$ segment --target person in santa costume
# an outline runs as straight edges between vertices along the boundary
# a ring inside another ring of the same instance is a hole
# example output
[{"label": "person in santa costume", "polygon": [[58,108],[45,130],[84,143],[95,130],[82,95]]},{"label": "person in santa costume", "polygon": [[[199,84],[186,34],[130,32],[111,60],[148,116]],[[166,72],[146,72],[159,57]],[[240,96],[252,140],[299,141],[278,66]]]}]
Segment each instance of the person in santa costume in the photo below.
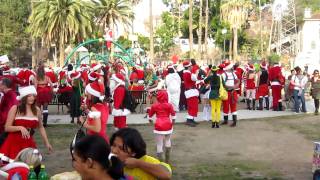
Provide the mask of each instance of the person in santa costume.
[{"label": "person in santa costume", "polygon": [[234,64],[234,68],[233,66],[236,75],[237,75],[238,78],[240,83],[238,88],[236,90],[239,96],[243,95],[242,94],[242,81],[244,73],[244,71],[240,66],[239,62],[237,62]]},{"label": "person in santa costume", "polygon": [[[256,92],[256,79],[257,81],[255,70],[253,65],[251,64],[249,64],[247,69],[246,76],[245,89],[246,87],[246,97],[247,109],[250,110],[255,110]],[[252,103],[252,108],[251,105],[251,101]]]},{"label": "person in santa costume", "polygon": [[20,95],[16,98],[20,101],[18,105],[13,105],[9,112],[7,120],[5,126],[5,130],[9,134],[0,148],[0,152],[9,158],[14,159],[22,149],[30,147],[32,148],[36,148],[36,144],[33,138],[34,131],[38,128],[45,145],[50,153],[52,151],[52,147],[49,142],[47,136],[46,132],[41,120],[41,113],[40,109],[36,105],[36,100],[37,92],[35,86],[28,86],[19,88],[19,93]]},{"label": "person in santa costume", "polygon": [[285,84],[285,78],[282,73],[282,68],[279,63],[280,62],[276,62],[269,70],[269,80],[271,85],[273,105],[272,106],[274,111],[282,111],[282,104],[281,91]]},{"label": "person in santa costume", "polygon": [[2,78],[4,79],[0,80],[0,92],[4,94],[3,95],[0,102],[0,110],[1,108],[0,115],[0,133],[1,135],[4,131],[5,121],[6,123],[8,113],[11,108],[13,105],[17,105],[18,103],[17,98],[16,100],[17,95],[15,91],[15,90],[12,89],[12,80],[11,80],[7,78]]},{"label": "person in santa costume", "polygon": [[256,98],[257,97],[259,101],[259,105],[258,110],[263,110],[263,101],[265,100],[266,109],[269,110],[269,80],[268,75],[267,64],[265,61],[262,61],[261,65],[260,63],[260,70],[257,75],[258,79],[257,83],[258,87],[257,94]]},{"label": "person in santa costume", "polygon": [[90,74],[92,73],[96,73],[97,76],[96,76],[98,83],[100,87],[103,92],[104,95],[105,93],[104,77],[103,76],[104,74],[102,70],[102,68],[103,68],[101,64],[98,64],[94,63],[92,64],[91,65],[91,70]]},{"label": "person in santa costume", "polygon": [[166,68],[168,68],[168,74],[165,78],[165,82],[167,89],[169,97],[169,101],[173,106],[175,111],[178,112],[179,110],[180,93],[181,89],[180,87],[181,83],[181,79],[178,73],[176,73],[174,68],[173,65],[170,65]]},{"label": "person in santa costume", "polygon": [[72,88],[71,84],[68,79],[67,72],[66,70],[61,70],[59,73],[58,80],[59,78],[59,86],[54,91],[59,94],[58,99],[59,102],[63,104],[69,109],[70,109],[69,103],[70,105],[70,99],[72,92]]},{"label": "person in santa costume", "polygon": [[0,68],[2,72],[2,76],[0,76],[0,80],[4,78],[7,78],[11,80],[12,82],[12,89],[15,90],[17,89],[17,85],[19,84],[19,81],[17,77],[15,76],[17,75],[12,74],[11,68],[7,65],[3,65],[1,66],[0,67]]},{"label": "person in santa costume", "polygon": [[153,115],[156,114],[156,120],[154,126],[154,133],[156,134],[156,138],[157,156],[160,161],[163,161],[163,152],[165,148],[165,163],[169,163],[170,158],[171,144],[171,135],[173,131],[173,124],[176,118],[175,113],[175,111],[172,105],[168,101],[168,93],[164,90],[159,90],[157,93],[157,103],[153,104],[149,112],[148,118],[151,123],[153,122],[152,119]]},{"label": "person in santa costume", "polygon": [[41,108],[42,105],[43,122],[43,126],[45,127],[47,126],[48,114],[48,105],[52,100],[53,92],[53,88],[52,83],[49,77],[45,75],[45,70],[43,65],[40,65],[37,70],[35,81],[35,85],[37,88],[37,103],[40,108]]},{"label": "person in santa costume", "polygon": [[229,114],[232,114],[232,117],[233,123],[229,126],[234,127],[235,127],[237,122],[237,105],[238,95],[236,91],[240,83],[238,78],[233,69],[233,64],[228,60],[227,59],[224,63],[224,71],[221,75],[225,85],[225,87],[228,92],[228,99],[223,101],[223,106],[224,120],[222,124],[223,125],[228,124],[228,118]]},{"label": "person in santa costume", "polygon": [[188,113],[186,123],[186,125],[188,125],[192,127],[194,127],[199,123],[195,122],[194,118],[197,117],[198,111],[198,106],[199,102],[198,95],[199,97],[199,92],[196,88],[197,74],[195,74],[191,73],[192,64],[188,61],[187,60],[183,62],[183,65],[185,69],[183,72],[183,78],[185,89],[185,95],[187,102],[187,107]]},{"label": "person in santa costume", "polygon": [[125,76],[120,73],[115,73],[117,74],[113,74],[110,79],[110,86],[111,92],[113,99],[113,107],[112,114],[114,117],[114,126],[116,130],[127,127],[126,120],[126,116],[130,114],[130,110],[129,110],[124,107],[124,102],[126,90],[125,85]]},{"label": "person in santa costume", "polygon": [[107,103],[105,102],[105,98],[103,90],[100,85],[96,82],[91,82],[93,83],[88,84],[85,89],[86,99],[88,103],[87,109],[83,110],[87,113],[87,117],[83,116],[80,117],[80,122],[85,124],[84,125],[84,126],[87,130],[87,134],[92,135],[96,134],[102,137],[107,141],[105,142],[109,142],[109,139],[106,132],[106,127],[109,115],[109,107]]},{"label": "person in santa costume", "polygon": [[23,64],[23,66],[19,71],[17,75],[18,80],[19,78],[19,83],[20,87],[28,86],[33,84],[35,76],[35,74],[32,70],[28,69],[28,65],[27,64]]}]

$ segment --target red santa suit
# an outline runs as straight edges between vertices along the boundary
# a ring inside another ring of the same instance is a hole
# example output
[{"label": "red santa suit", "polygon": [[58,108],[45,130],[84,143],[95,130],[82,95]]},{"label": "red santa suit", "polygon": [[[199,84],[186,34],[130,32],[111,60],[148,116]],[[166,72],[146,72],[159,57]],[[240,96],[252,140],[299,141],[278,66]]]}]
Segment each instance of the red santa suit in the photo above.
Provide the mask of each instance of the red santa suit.
[{"label": "red santa suit", "polygon": [[[235,126],[237,121],[237,105],[238,95],[235,89],[237,88],[236,86],[234,90],[233,88],[229,88],[225,89],[228,91],[228,99],[224,101],[223,102],[223,106],[224,120],[223,124],[227,124],[228,122],[228,117],[230,112],[232,114],[233,122],[232,126]],[[229,70],[233,68],[233,64],[232,64],[228,61],[226,61],[224,70],[225,72],[221,75],[223,80],[225,83],[226,87],[231,87],[235,86],[238,82],[239,80],[237,76],[234,71],[231,71]]]},{"label": "red santa suit", "polygon": [[116,129],[124,128],[127,127],[126,120],[126,116],[130,114],[130,111],[123,106],[123,104],[125,96],[126,89],[125,88],[125,78],[122,74],[118,73],[114,74],[113,74],[110,80],[110,87],[113,98],[113,107],[112,114],[114,117],[114,125]]},{"label": "red santa suit", "polygon": [[49,77],[50,80],[52,84],[53,88],[57,88],[58,86],[58,80],[56,75],[52,69],[50,69],[46,71],[45,74],[48,78]]},{"label": "red santa suit", "polygon": [[6,92],[4,92],[4,95],[1,100],[0,105],[0,134],[4,132],[4,128],[7,118],[8,113],[11,108],[13,105],[17,105],[18,103],[17,98],[16,100],[17,95],[15,91],[11,89]]},{"label": "red santa suit", "polygon": [[32,70],[26,69],[22,69],[18,72],[17,77],[19,79],[19,83],[21,87],[27,86],[31,85],[34,80],[35,76],[35,74]]},{"label": "red santa suit", "polygon": [[282,69],[279,64],[275,64],[274,66],[269,69],[269,80],[271,85],[273,101],[273,110],[278,111],[278,110],[282,110],[282,106],[281,101],[282,103],[281,96],[281,91],[285,83],[285,79],[281,71],[282,71]]},{"label": "red santa suit", "polygon": [[95,131],[88,130],[87,133],[89,135],[93,135],[97,134],[102,137],[107,141],[105,142],[109,142],[109,139],[106,132],[106,127],[109,115],[109,108],[107,104],[105,103],[98,103],[91,106],[96,109],[99,112],[92,112],[92,111],[88,113],[88,124],[91,125],[96,123],[94,122],[96,118],[100,119],[101,123],[101,128],[99,132],[100,133],[93,132]]},{"label": "red santa suit", "polygon": [[[199,92],[196,88],[196,84],[197,78],[196,74],[192,74],[189,70],[184,70],[183,72],[183,76],[185,91],[185,95],[187,102],[187,107],[188,111],[187,122],[188,120],[188,119],[194,121],[194,118],[197,117],[198,110],[198,106],[199,100],[198,101]],[[185,62],[183,63],[184,67],[188,67],[192,64],[189,62]]]},{"label": "red santa suit", "polygon": [[[150,120],[155,113],[156,115],[156,120],[154,126],[154,133],[159,134],[171,134],[173,131],[172,120],[176,119],[175,112],[173,106],[168,101],[168,95],[166,91],[162,90],[159,90],[157,94],[157,102],[151,106],[151,108],[149,112],[149,118]],[[170,117],[171,115],[171,119]]]},{"label": "red santa suit", "polygon": [[244,71],[242,68],[238,67],[235,69],[235,74],[236,74],[238,78],[240,83],[239,86],[236,90],[239,96],[241,96],[242,92],[242,88],[241,90],[242,84],[242,79]]}]

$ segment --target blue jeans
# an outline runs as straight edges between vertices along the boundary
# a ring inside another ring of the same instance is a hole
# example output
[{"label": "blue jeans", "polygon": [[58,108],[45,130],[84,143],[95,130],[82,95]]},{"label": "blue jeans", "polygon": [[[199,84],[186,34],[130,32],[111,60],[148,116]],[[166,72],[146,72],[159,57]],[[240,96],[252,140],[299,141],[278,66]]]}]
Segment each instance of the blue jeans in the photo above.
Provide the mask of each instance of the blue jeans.
[{"label": "blue jeans", "polygon": [[302,108],[302,112],[306,112],[306,107],[305,103],[304,90],[302,90],[302,92],[300,96],[299,95],[299,90],[294,90],[293,92],[295,108],[295,112],[299,113],[300,109],[300,102],[301,100]]}]

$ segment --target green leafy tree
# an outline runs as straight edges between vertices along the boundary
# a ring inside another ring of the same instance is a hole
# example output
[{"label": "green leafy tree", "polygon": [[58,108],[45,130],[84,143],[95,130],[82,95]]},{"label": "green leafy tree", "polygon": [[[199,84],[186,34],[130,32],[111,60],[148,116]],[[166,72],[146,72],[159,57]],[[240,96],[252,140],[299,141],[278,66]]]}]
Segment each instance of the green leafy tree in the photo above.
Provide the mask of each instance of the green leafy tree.
[{"label": "green leafy tree", "polygon": [[174,17],[168,12],[164,12],[161,16],[161,17],[163,24],[159,26],[156,30],[156,36],[158,40],[156,47],[156,52],[169,53],[171,47],[175,46],[174,45],[173,39],[177,36],[178,32],[175,30],[178,28],[178,24],[174,22],[176,22]]},{"label": "green leafy tree", "polygon": [[27,45],[29,49],[30,39],[28,33],[26,32],[26,28],[28,24],[28,17],[30,13],[30,5],[28,1],[22,1],[4,0],[0,0],[0,54],[11,54],[15,48],[19,47],[23,44]]},{"label": "green leafy tree", "polygon": [[249,11],[252,7],[252,2],[248,0],[224,0],[220,8],[221,12],[220,16],[222,20],[227,22],[230,26],[230,30],[232,30],[233,34],[233,58],[237,60],[238,52],[238,32],[241,28],[246,22],[248,15]]},{"label": "green leafy tree", "polygon": [[40,1],[34,4],[32,13],[30,17],[30,25],[29,29],[33,37],[42,38],[47,46],[51,46],[51,43],[55,43],[59,42],[59,50],[60,56],[59,58],[60,66],[63,66],[65,55],[64,51],[65,47],[65,44],[70,42],[76,38],[85,39],[92,34],[92,7],[91,3],[78,0],[47,0],[45,1]]}]

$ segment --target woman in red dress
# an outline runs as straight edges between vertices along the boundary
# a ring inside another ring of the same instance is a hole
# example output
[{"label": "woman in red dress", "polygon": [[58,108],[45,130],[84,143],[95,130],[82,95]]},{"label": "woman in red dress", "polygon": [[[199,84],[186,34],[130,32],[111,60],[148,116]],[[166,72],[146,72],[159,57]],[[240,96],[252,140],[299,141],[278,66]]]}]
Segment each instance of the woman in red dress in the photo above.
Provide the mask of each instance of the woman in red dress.
[{"label": "woman in red dress", "polygon": [[36,76],[35,85],[37,88],[37,103],[40,108],[41,108],[42,105],[43,124],[44,128],[45,127],[47,126],[48,112],[48,104],[51,102],[52,98],[52,94],[53,90],[52,87],[52,83],[49,77],[45,75],[44,65],[40,65],[37,70]]},{"label": "woman in red dress", "polygon": [[20,101],[19,106],[15,105],[10,109],[5,126],[5,130],[9,134],[0,148],[0,153],[2,153],[6,156],[12,159],[16,158],[17,155],[22,149],[31,147],[32,148],[36,148],[36,144],[33,138],[34,129],[38,128],[41,136],[49,152],[51,152],[52,148],[48,140],[47,135],[42,123],[39,119],[41,119],[41,113],[40,109],[36,106],[35,102],[37,93],[34,86],[27,86],[19,89],[20,96],[17,97]]},{"label": "woman in red dress", "polygon": [[[88,107],[89,107],[87,111],[87,120],[84,124],[84,126],[87,130],[87,134],[92,135],[96,134],[101,136],[107,141],[105,142],[109,142],[109,139],[106,133],[106,127],[108,119],[109,113],[109,109],[108,105],[104,100],[105,98],[104,93],[101,87],[97,81],[91,83],[86,86],[85,91],[87,98],[88,103],[89,101]],[[84,122],[86,117],[81,116],[80,120],[82,124]]]}]

